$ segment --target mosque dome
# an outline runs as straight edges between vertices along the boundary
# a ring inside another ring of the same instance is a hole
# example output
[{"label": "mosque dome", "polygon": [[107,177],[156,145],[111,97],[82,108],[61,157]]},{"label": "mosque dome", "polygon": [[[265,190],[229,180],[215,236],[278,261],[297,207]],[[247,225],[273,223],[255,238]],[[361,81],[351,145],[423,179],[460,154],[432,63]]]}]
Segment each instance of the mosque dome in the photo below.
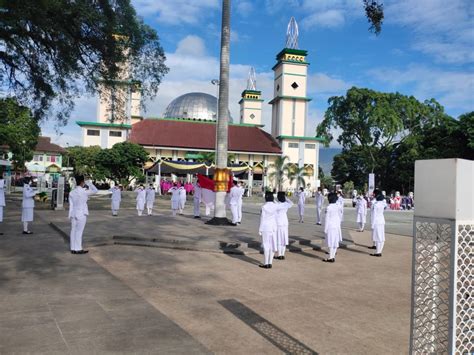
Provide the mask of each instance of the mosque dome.
[{"label": "mosque dome", "polygon": [[[217,117],[217,98],[209,94],[200,92],[194,92],[182,95],[173,100],[167,107],[164,114],[164,118],[183,118],[190,119],[211,120],[215,121]],[[229,121],[232,122],[232,118],[229,110]]]}]

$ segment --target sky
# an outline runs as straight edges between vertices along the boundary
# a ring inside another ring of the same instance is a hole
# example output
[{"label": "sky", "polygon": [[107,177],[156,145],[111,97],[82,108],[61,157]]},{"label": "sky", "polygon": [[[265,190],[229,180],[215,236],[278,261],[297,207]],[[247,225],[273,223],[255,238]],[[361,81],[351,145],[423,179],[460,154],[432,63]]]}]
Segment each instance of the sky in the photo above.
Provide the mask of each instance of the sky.
[{"label": "sky", "polygon": [[[233,0],[231,8],[231,36],[230,99],[229,108],[235,120],[239,117],[239,101],[241,93],[246,87],[246,81],[250,67],[254,67],[257,75],[257,89],[262,91],[264,102],[263,119],[264,129],[271,128],[271,107],[268,103],[273,97],[273,73],[271,69],[275,63],[275,55],[285,46],[287,25],[292,15],[299,25],[299,48],[308,51],[309,72],[308,81],[308,96],[313,98],[309,105],[309,114],[306,135],[314,136],[316,127],[323,117],[329,97],[343,95],[352,86],[363,87],[385,92],[399,92],[406,95],[414,95],[419,101],[434,98],[444,106],[447,113],[454,117],[474,109],[474,0],[384,0],[385,19],[380,36],[370,33],[361,0]],[[218,79],[221,13],[221,0],[131,0],[138,14],[147,24],[156,29],[167,57],[166,64],[170,69],[163,81],[157,96],[146,105],[145,117],[161,117],[167,106],[173,99],[185,93],[197,91],[216,95],[216,87],[211,84],[211,79]],[[80,129],[74,121],[96,121],[97,98],[93,96],[77,97],[76,107],[67,126],[58,134],[52,121],[42,123],[42,134],[63,145],[80,145]]]}]

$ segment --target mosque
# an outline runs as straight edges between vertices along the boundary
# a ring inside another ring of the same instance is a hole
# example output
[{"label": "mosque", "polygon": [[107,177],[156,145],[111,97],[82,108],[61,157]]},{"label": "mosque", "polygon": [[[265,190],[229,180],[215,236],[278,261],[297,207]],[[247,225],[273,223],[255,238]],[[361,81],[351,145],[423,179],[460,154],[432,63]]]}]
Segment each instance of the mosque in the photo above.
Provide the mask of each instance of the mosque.
[{"label": "mosque", "polygon": [[[293,17],[288,27],[286,48],[282,49],[276,56],[276,62],[273,67],[274,75],[273,99],[268,103],[273,106],[270,133],[263,129],[262,120],[262,92],[257,90],[254,70],[250,70],[247,88],[241,93],[240,106],[240,117],[235,121],[229,113],[229,136],[228,146],[231,170],[241,179],[247,182],[250,189],[258,189],[264,186],[273,186],[277,184],[271,178],[275,160],[283,155],[288,157],[288,162],[296,167],[304,168],[307,187],[314,190],[319,184],[318,175],[319,147],[322,138],[305,136],[305,132],[308,119],[308,102],[312,99],[307,96],[307,75],[309,63],[306,61],[307,51],[299,49],[297,43],[298,29]],[[216,142],[217,98],[209,94],[197,92],[187,93],[176,98],[168,105],[162,118],[144,118],[140,112],[140,90],[130,90],[124,104],[128,113],[128,120],[112,121],[111,100],[99,96],[97,122],[77,121],[82,131],[82,145],[109,148],[118,142],[129,141],[141,145],[149,154],[151,161],[144,166],[149,176],[154,175],[157,183],[165,176],[175,177],[197,173],[213,174],[213,165],[203,159],[215,150]],[[285,181],[285,188],[290,187],[290,181]]]}]

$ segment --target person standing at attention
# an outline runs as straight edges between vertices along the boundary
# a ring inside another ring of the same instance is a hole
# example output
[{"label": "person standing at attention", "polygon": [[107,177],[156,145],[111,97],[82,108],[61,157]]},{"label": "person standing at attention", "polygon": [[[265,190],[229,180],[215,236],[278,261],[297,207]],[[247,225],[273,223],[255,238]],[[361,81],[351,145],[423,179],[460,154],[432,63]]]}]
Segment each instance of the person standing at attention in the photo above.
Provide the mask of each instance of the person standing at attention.
[{"label": "person standing at attention", "polygon": [[35,205],[34,196],[39,192],[31,187],[31,177],[25,177],[24,180],[23,192],[22,207],[22,213],[21,220],[23,223],[23,234],[34,234],[28,228],[28,223],[33,222],[34,218],[34,209]]},{"label": "person standing at attention", "polygon": [[322,215],[322,209],[324,200],[324,196],[323,196],[321,187],[318,187],[315,198],[316,208],[316,223],[317,225],[321,225]]},{"label": "person standing at attention", "polygon": [[300,187],[298,194],[297,192],[298,204],[297,202],[299,217],[299,223],[304,223],[304,218],[305,202],[306,198],[305,194],[304,189],[303,187]]},{"label": "person standing at attention", "polygon": [[82,245],[82,238],[84,229],[87,221],[87,217],[89,213],[87,202],[90,195],[97,193],[97,189],[89,179],[86,183],[84,180],[84,176],[75,176],[76,186],[74,190],[72,190],[69,196],[69,218],[71,222],[70,245],[71,254],[84,254],[88,253],[88,250],[83,250]]}]

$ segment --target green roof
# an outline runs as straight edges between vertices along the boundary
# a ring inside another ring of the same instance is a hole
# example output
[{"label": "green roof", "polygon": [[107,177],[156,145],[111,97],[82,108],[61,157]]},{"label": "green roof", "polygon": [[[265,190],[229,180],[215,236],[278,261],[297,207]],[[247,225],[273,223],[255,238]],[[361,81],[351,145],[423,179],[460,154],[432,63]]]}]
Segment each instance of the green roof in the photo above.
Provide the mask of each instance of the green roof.
[{"label": "green roof", "polygon": [[130,129],[131,127],[131,125],[127,124],[121,124],[105,123],[86,121],[76,121],[76,124],[82,127],[83,126],[89,126],[102,127],[117,128],[121,128]]},{"label": "green roof", "polygon": [[278,61],[280,57],[284,54],[292,54],[296,55],[307,56],[307,52],[306,50],[294,49],[289,48],[285,48],[277,54],[276,58]]},{"label": "green roof", "polygon": [[299,100],[310,101],[313,99],[309,97],[308,97],[288,96],[278,96],[274,98],[268,103],[271,104],[272,104],[277,101],[283,99],[294,99]]},{"label": "green roof", "polygon": [[243,95],[247,93],[252,94],[260,95],[261,93],[261,91],[255,90],[247,90],[247,89],[243,91],[241,95],[243,96]]},{"label": "green roof", "polygon": [[278,136],[277,139],[291,139],[298,140],[315,141],[319,141],[324,142],[325,140],[324,138],[320,137],[297,136],[293,136],[281,135],[282,136]]}]

